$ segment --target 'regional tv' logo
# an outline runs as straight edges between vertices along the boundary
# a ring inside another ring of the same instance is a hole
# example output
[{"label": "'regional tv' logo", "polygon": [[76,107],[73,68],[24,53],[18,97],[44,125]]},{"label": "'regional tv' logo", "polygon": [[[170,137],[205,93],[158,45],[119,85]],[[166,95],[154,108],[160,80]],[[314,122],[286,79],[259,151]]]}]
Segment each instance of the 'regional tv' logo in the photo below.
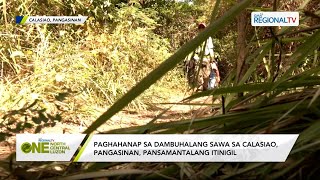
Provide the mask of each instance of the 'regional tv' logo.
[{"label": "'regional tv' logo", "polygon": [[58,154],[64,154],[71,149],[70,148],[65,142],[55,142],[55,140],[53,139],[44,139],[40,138],[39,137],[38,142],[26,142],[22,143],[21,147],[20,147],[22,151],[23,152],[27,154],[28,153],[41,153]]}]

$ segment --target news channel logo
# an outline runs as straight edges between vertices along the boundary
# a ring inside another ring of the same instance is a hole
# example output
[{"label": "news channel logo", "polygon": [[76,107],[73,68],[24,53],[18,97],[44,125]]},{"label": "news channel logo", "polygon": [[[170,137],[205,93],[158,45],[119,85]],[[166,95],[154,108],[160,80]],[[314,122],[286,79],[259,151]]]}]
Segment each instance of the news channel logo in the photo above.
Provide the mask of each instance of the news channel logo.
[{"label": "news channel logo", "polygon": [[33,154],[38,153],[61,154],[65,154],[67,150],[68,151],[70,150],[70,146],[65,142],[58,142],[53,139],[49,139],[39,138],[37,142],[23,142],[20,147],[21,151],[26,154],[31,153]]},{"label": "news channel logo", "polygon": [[251,15],[251,25],[254,26],[298,26],[299,24],[299,12],[283,12],[273,11],[271,12],[252,12]]}]

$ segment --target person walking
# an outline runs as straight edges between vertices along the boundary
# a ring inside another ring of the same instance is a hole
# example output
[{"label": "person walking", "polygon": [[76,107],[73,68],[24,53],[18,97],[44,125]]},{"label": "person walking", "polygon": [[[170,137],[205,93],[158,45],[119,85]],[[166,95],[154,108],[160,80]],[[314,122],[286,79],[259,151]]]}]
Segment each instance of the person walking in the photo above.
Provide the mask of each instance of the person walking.
[{"label": "person walking", "polygon": [[[207,90],[211,90],[215,88],[220,82],[220,75],[216,60],[215,61],[214,54],[214,48],[213,41],[211,37],[209,37],[203,44],[196,49],[195,56],[194,58],[199,61],[201,57],[203,57],[202,62],[202,66],[201,70],[203,71],[202,76],[203,74],[203,91]],[[198,25],[198,29],[199,33],[203,31],[206,27],[205,23],[201,23]]]}]

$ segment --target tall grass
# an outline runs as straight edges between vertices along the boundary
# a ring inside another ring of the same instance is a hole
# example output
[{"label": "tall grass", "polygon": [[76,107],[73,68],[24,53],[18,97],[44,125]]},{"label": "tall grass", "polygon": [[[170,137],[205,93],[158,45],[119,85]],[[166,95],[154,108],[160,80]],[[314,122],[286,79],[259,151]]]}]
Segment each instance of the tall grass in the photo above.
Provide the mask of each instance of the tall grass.
[{"label": "tall grass", "polygon": [[[52,167],[58,166],[67,171],[63,173],[56,171],[58,175],[68,179],[79,179],[108,177],[118,179],[124,178],[145,179],[214,179],[300,179],[319,179],[319,167],[314,165],[319,162],[320,140],[320,102],[319,98],[320,92],[319,62],[318,50],[320,46],[320,30],[316,28],[303,33],[295,33],[301,43],[296,44],[297,48],[289,58],[285,60],[285,65],[281,67],[276,63],[269,63],[273,57],[268,58],[267,54],[271,51],[278,51],[278,46],[271,46],[274,37],[264,38],[259,38],[259,42],[252,41],[247,48],[252,49],[252,53],[247,57],[246,62],[249,67],[246,73],[238,84],[234,84],[235,72],[231,72],[220,87],[214,90],[194,94],[187,98],[186,101],[200,97],[211,96],[218,98],[222,95],[227,99],[225,106],[226,111],[224,115],[221,110],[213,116],[202,118],[190,119],[172,122],[159,123],[152,121],[146,125],[113,130],[104,133],[190,133],[208,134],[235,133],[239,134],[248,133],[296,133],[300,134],[299,138],[285,163],[165,163],[155,164],[139,163],[135,164],[121,163],[95,163],[73,164],[55,163],[37,167],[39,171],[46,172]],[[141,74],[131,85],[137,83],[115,102],[111,107],[92,123],[84,133],[91,134],[114,115],[132,102],[161,79],[191,52],[210,36],[212,36],[235,19],[235,17],[243,11],[258,8],[250,6],[252,0],[244,0],[233,7],[221,17],[214,21],[208,28],[169,57],[163,62],[159,59],[160,65],[145,76],[145,74]],[[67,75],[63,70],[66,64],[76,72],[72,75],[78,74],[89,79],[93,76],[98,76],[96,61],[94,59],[78,57],[81,53],[69,53],[61,59],[69,59],[63,63],[56,62],[57,67],[52,67]],[[266,76],[259,79],[255,78],[257,66],[262,64],[262,68],[279,69],[277,77],[269,81]],[[80,84],[79,87],[93,87],[99,85],[96,91],[100,92],[99,99],[104,95],[104,89],[112,90],[112,87],[106,88],[105,80],[112,80],[112,77],[90,84]],[[280,40],[284,43],[296,42],[288,35],[298,30],[294,28],[285,28],[278,33],[284,38]],[[308,17],[301,13],[302,18],[301,27],[308,26]],[[71,82],[62,82],[71,86],[75,83],[81,83],[76,75]],[[135,41],[124,47],[129,49],[136,46]],[[315,65],[309,67],[308,59],[314,59]],[[129,33],[136,33],[145,37],[141,29]],[[48,75],[53,79],[59,73],[55,71]],[[117,60],[109,56],[103,56],[102,59]],[[263,66],[263,61],[267,62],[274,67]],[[138,50],[133,52],[133,56],[140,56]],[[244,93],[243,97],[239,98],[236,93]],[[127,34],[123,33],[120,38],[125,38]],[[144,60],[142,64],[149,64],[150,62]],[[59,53],[54,53],[54,57],[59,57]],[[73,63],[76,58],[80,63]],[[78,89],[80,93],[93,91],[82,91]],[[107,41],[111,43],[111,35]],[[149,51],[149,49],[141,49],[141,51]],[[45,81],[50,84],[55,81]],[[100,171],[103,169],[109,169],[109,171]],[[124,168],[121,170],[114,170],[118,168]],[[157,44],[162,40],[157,39]],[[304,1],[304,5],[310,1]],[[39,68],[37,72],[43,72]]]},{"label": "tall grass", "polygon": [[[188,100],[205,96],[217,96],[223,95],[229,100],[226,104],[227,114],[219,113],[215,116],[197,119],[184,120],[175,122],[159,123],[152,122],[144,126],[127,128],[109,131],[104,133],[139,133],[143,132],[156,133],[184,133],[188,132],[209,134],[223,133],[299,133],[300,136],[286,163],[271,164],[267,163],[236,163],[232,164],[226,163],[206,163],[201,166],[197,164],[185,163],[183,167],[178,164],[171,164],[160,169],[156,169],[152,172],[141,172],[138,179],[148,179],[164,177],[170,178],[183,177],[190,179],[197,177],[201,179],[209,179],[215,177],[220,179],[239,178],[245,178],[276,179],[285,177],[291,179],[302,177],[309,179],[319,177],[319,168],[314,166],[319,152],[320,133],[319,114],[320,103],[319,99],[320,71],[319,66],[309,66],[301,71],[301,66],[305,64],[307,59],[318,58],[315,54],[320,45],[320,31],[315,29],[306,36],[298,33],[301,43],[289,58],[284,61],[291,62],[279,70],[276,78],[271,82],[266,79],[259,83],[252,81],[248,83],[249,78],[254,77],[257,66],[266,58],[267,53],[273,50],[277,51],[277,46],[271,46],[271,39],[261,42],[261,47],[255,50],[246,60],[250,67],[238,85],[232,83],[235,74],[231,74],[220,88],[195,94],[185,100]],[[157,68],[142,80],[107,111],[98,118],[84,133],[91,133],[106,121],[159,79],[209,36],[214,34],[226,24],[230,23],[237,14],[249,6],[250,1],[242,1],[222,17],[213,22],[207,29],[180,49]],[[294,28],[286,28],[278,33],[288,33],[295,32]],[[239,99],[235,94],[244,92],[245,96]],[[278,68],[276,63],[272,63],[272,69]],[[189,172],[184,171],[186,166],[191,168]],[[290,39],[283,38],[282,41],[288,43]],[[302,16],[302,22],[309,17]],[[126,177],[131,177],[122,173]],[[94,163],[93,167],[97,167]]]}]

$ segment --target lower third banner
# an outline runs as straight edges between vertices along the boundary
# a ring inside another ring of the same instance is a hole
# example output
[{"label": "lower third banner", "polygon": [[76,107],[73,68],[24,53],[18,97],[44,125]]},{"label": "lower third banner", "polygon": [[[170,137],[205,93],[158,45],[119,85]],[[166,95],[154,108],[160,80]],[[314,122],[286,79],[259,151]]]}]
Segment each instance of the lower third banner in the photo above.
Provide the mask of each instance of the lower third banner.
[{"label": "lower third banner", "polygon": [[77,135],[72,135],[60,134],[62,135],[36,134],[32,135],[28,134],[21,134],[17,136],[17,161],[70,161],[74,155],[74,162],[285,162],[292,148],[298,137],[298,134],[252,134],[248,135],[240,134],[216,135],[206,134],[194,134],[190,135],[186,134],[168,134],[164,135],[156,134],[144,134],[140,135],[134,134],[104,134],[90,135],[80,148],[80,145],[86,135],[81,134]]}]

